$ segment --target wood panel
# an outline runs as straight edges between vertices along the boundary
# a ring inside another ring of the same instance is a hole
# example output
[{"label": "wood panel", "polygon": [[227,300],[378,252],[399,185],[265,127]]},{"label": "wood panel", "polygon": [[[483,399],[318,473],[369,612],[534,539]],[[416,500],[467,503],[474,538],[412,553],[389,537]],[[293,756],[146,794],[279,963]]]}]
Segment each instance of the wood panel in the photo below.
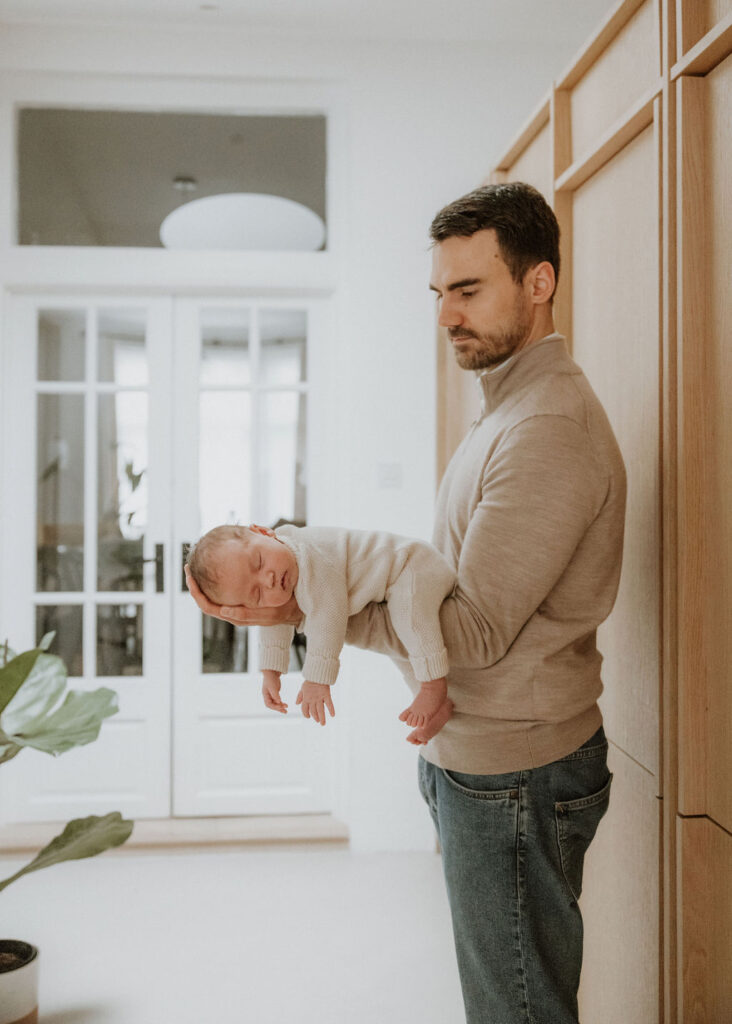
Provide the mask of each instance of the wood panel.
[{"label": "wood panel", "polygon": [[585,952],[580,992],[580,1018],[584,1024],[655,1024],[658,1020],[658,990],[659,810],[654,777],[611,743],[609,754],[609,766],[614,776],[609,809],[588,852],[581,905],[585,927]]},{"label": "wood panel", "polygon": [[679,58],[694,46],[720,22],[732,12],[732,0],[676,0],[679,49],[678,54]]},{"label": "wood panel", "polygon": [[678,810],[686,815],[706,813],[706,717],[708,664],[707,565],[708,463],[710,449],[709,422],[706,412],[709,373],[707,363],[710,350],[705,340],[707,319],[705,185],[704,80],[684,78],[677,84],[678,146],[677,216],[679,389],[678,432],[678,584],[679,588],[678,679],[679,703],[678,726]]},{"label": "wood panel", "polygon": [[659,19],[655,0],[646,0],[597,59],[571,91],[572,140],[572,161],[579,160],[588,151],[593,149],[602,135],[646,94],[659,83],[661,71]]},{"label": "wood panel", "polygon": [[533,139],[517,158],[513,164],[506,169],[506,181],[523,181],[533,186],[540,191],[547,201],[551,202],[553,187],[552,164],[552,137],[551,126],[548,121],[545,126]]},{"label": "wood panel", "polygon": [[574,353],[605,407],[624,455],[628,476],[628,503],[623,571],[617,603],[611,617],[601,629],[599,643],[605,657],[603,706],[609,737],[652,774],[658,775],[660,576],[659,361],[659,249],[658,245],[659,187],[658,138],[652,126],[636,138],[575,193],[573,208],[573,281]]},{"label": "wood panel", "polygon": [[721,1024],[732,1020],[732,972],[730,968],[730,951],[732,947],[732,837],[708,818],[678,818],[679,851],[679,885],[681,916],[680,953],[679,1024]]},{"label": "wood panel", "polygon": [[708,287],[708,328],[705,340],[710,349],[707,406],[710,422],[708,544],[710,560],[708,583],[711,598],[708,604],[710,657],[707,684],[707,733],[709,746],[707,767],[708,813],[728,830],[732,832],[732,685],[732,630],[729,623],[732,610],[732,399],[732,306],[730,302],[732,277],[732,60],[731,56],[705,78],[705,133],[706,149],[704,194],[709,212],[706,235],[706,279]]}]

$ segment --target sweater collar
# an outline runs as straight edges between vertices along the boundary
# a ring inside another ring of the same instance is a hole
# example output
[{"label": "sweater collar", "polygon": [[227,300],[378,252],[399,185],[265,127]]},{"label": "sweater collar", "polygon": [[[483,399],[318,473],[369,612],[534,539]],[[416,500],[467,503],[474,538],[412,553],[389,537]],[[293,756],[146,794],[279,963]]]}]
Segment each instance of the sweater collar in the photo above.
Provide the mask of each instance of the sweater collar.
[{"label": "sweater collar", "polygon": [[505,397],[525,384],[542,375],[550,368],[556,365],[557,358],[561,354],[567,355],[566,343],[563,335],[555,332],[516,352],[502,363],[494,367],[476,371],[476,382],[480,390],[483,416],[487,415],[500,405]]}]

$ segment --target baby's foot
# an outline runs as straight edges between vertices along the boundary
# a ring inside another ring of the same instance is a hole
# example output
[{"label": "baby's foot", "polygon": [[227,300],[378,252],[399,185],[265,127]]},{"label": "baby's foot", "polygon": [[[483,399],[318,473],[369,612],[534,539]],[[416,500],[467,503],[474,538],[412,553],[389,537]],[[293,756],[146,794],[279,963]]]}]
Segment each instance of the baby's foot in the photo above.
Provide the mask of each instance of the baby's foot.
[{"label": "baby's foot", "polygon": [[438,733],[451,716],[453,711],[453,703],[450,699],[446,699],[438,710],[430,719],[426,725],[416,729],[407,736],[407,741],[415,745],[421,745],[426,743]]},{"label": "baby's foot", "polygon": [[447,686],[445,678],[427,681],[421,684],[420,690],[412,704],[400,714],[399,719],[412,727],[420,728],[426,726],[428,722],[439,710],[446,699],[447,691]]}]

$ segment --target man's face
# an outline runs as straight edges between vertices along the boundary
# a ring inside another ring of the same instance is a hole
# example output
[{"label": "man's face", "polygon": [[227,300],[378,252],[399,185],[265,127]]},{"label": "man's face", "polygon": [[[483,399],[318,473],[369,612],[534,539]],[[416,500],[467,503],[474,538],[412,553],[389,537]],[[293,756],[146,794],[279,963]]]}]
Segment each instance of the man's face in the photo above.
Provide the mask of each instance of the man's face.
[{"label": "man's face", "polygon": [[451,237],[434,246],[430,288],[437,293],[439,324],[445,327],[457,361],[461,368],[474,370],[492,367],[502,362],[532,339],[535,307],[531,300],[531,270],[520,284],[514,280],[501,254],[495,231],[487,228],[467,237]]}]

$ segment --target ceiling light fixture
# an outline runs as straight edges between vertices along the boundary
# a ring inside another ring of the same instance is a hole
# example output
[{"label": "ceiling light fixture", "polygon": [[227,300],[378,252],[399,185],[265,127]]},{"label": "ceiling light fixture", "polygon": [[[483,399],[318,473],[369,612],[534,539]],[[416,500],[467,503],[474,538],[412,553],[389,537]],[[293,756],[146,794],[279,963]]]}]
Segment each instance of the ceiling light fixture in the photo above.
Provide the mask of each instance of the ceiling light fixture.
[{"label": "ceiling light fixture", "polygon": [[171,249],[220,249],[231,250],[316,251],[322,248],[325,238],[325,223],[315,212],[302,204],[280,196],[254,193],[227,193],[195,199],[180,206],[166,217],[160,228],[160,238],[164,247]]}]

